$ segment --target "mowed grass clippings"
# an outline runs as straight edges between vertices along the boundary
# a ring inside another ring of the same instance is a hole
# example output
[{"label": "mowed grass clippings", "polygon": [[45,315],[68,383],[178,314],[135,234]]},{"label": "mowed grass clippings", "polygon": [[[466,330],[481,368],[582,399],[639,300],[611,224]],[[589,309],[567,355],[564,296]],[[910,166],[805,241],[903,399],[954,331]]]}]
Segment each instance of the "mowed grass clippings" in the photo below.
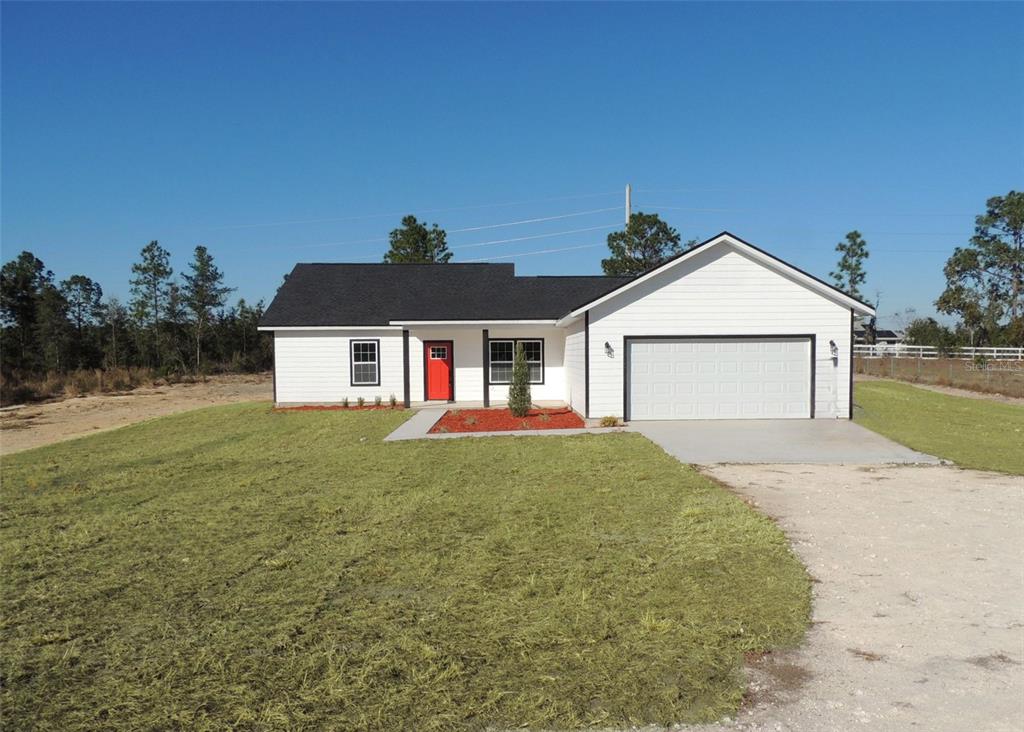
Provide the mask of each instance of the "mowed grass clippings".
[{"label": "mowed grass clippings", "polygon": [[408,414],[389,412],[273,413],[267,405],[236,405],[196,411],[4,458],[2,501],[2,715],[5,729],[398,729],[571,728],[714,719],[735,710],[743,692],[742,653],[798,642],[809,619],[809,580],[778,528],[736,498],[634,434],[381,443]]},{"label": "mowed grass clippings", "polygon": [[1014,474],[1024,474],[1024,407],[987,400],[947,395],[886,380],[855,383],[855,422],[919,451],[951,460],[961,467],[997,471]]}]

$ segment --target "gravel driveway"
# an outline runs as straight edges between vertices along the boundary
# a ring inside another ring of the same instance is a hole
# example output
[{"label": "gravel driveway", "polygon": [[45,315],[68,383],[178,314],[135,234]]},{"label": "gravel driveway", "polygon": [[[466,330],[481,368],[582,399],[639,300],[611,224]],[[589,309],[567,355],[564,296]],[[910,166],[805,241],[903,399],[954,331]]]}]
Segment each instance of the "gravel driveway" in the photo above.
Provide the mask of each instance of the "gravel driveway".
[{"label": "gravel driveway", "polygon": [[867,467],[812,465],[730,465],[705,469],[779,521],[815,579],[814,623],[802,648],[774,654],[756,663],[751,672],[750,704],[727,727],[754,730],[1024,730],[1024,478],[938,466]]}]

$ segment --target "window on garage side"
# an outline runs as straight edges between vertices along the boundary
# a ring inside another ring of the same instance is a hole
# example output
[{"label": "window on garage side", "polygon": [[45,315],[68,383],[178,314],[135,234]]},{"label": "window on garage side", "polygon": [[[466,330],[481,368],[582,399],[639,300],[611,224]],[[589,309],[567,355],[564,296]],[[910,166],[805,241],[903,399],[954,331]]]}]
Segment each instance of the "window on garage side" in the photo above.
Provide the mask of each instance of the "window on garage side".
[{"label": "window on garage side", "polygon": [[352,386],[376,386],[380,385],[379,340],[352,340],[351,345],[351,378],[350,382]]},{"label": "window on garage side", "polygon": [[521,343],[528,364],[530,383],[537,384],[543,384],[543,360],[544,344],[543,339],[491,339],[489,343],[490,366],[489,381],[493,384],[507,384],[511,382],[516,345]]}]

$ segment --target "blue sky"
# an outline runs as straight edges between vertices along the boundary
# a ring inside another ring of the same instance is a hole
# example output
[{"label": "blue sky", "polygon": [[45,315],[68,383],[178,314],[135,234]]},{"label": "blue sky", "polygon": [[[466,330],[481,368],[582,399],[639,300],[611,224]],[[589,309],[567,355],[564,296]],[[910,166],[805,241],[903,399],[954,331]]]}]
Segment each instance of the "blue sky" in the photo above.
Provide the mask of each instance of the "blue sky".
[{"label": "blue sky", "polygon": [[835,263],[834,245],[849,230],[859,228],[870,245],[868,296],[880,291],[882,315],[912,307],[927,315],[943,284],[942,265],[954,246],[966,241],[986,198],[1024,185],[1023,4],[985,4],[358,5],[348,4],[3,4],[2,9],[2,252],[4,261],[29,248],[61,278],[80,272],[100,281],[107,293],[127,297],[131,262],[151,238],[172,251],[175,270],[182,271],[195,244],[207,244],[241,297],[269,300],[295,261],[378,261],[402,213],[415,213],[448,229],[457,260],[514,261],[523,274],[598,273],[606,234],[622,222],[623,185],[634,186],[634,210],[658,211],[689,240],[727,229],[823,278]]}]

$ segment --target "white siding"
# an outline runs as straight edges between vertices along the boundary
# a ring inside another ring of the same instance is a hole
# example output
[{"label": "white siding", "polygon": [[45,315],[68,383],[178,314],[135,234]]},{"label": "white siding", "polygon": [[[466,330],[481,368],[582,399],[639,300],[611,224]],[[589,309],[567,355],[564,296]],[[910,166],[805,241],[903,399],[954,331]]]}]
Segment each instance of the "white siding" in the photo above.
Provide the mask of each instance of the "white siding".
[{"label": "white siding", "polygon": [[[392,393],[400,402],[404,397],[402,333],[397,330],[375,331],[326,330],[322,331],[275,331],[275,376],[278,403],[335,403],[347,396],[353,402],[360,396],[371,402],[377,395],[387,402]],[[483,352],[482,327],[461,326],[409,329],[410,397],[413,402],[424,400],[423,343],[430,341],[452,341],[455,369],[455,397],[457,401],[483,401]],[[566,375],[563,365],[565,330],[550,326],[491,327],[490,338],[540,338],[544,340],[544,384],[531,385],[532,398],[538,401],[565,401]],[[350,341],[354,339],[380,339],[381,386],[350,386]],[[492,385],[491,400],[500,403],[507,399],[507,385]],[[579,388],[582,395],[582,375]]]},{"label": "white siding", "polygon": [[[815,417],[848,417],[851,310],[746,256],[730,246],[718,245],[591,309],[590,326],[590,416],[623,415],[624,336],[665,335],[752,335],[815,334],[816,341]],[[840,351],[837,365],[829,356],[829,340],[834,340]],[[612,348],[612,354],[605,353],[606,341]]]},{"label": "white siding", "polygon": [[581,415],[585,415],[585,322],[581,317],[579,320],[569,325],[566,331],[564,365],[566,376],[566,401],[570,404],[571,408]]},{"label": "white siding", "polygon": [[[276,399],[278,403],[337,403],[347,396],[353,402],[360,396],[371,402],[378,395],[386,402],[393,393],[400,402],[403,398],[403,360],[401,331],[388,330],[376,331],[365,330],[355,331],[274,331]],[[350,342],[352,340],[369,339],[379,340],[380,386],[352,386],[350,378]]]}]

